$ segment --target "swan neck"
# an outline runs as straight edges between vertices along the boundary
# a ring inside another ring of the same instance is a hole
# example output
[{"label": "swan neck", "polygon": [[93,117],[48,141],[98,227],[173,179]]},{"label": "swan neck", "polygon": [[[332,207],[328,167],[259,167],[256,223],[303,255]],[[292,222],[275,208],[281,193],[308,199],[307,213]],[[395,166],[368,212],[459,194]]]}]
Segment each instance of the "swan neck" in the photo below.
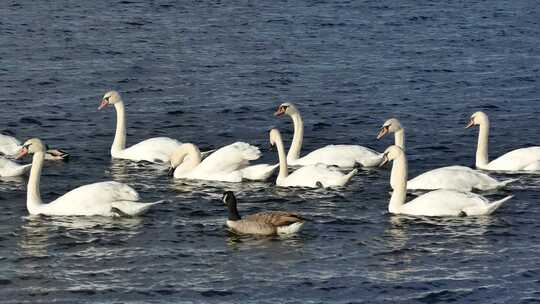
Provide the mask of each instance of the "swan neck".
[{"label": "swan neck", "polygon": [[489,162],[488,150],[489,132],[489,120],[479,125],[479,132],[477,149],[476,156],[476,167],[481,168],[486,166]]},{"label": "swan neck", "polygon": [[392,174],[391,179],[394,183],[393,187],[394,187],[392,195],[390,201],[388,209],[389,213],[399,213],[406,199],[407,175],[408,167],[407,160],[405,154],[401,154],[400,156],[393,161],[391,176]]},{"label": "swan neck", "polygon": [[34,214],[36,209],[40,207],[43,204],[40,193],[40,181],[41,173],[45,156],[45,152],[36,152],[34,154],[28,182],[27,195],[27,208],[30,214]]},{"label": "swan neck", "polygon": [[277,138],[275,143],[277,148],[279,160],[279,171],[278,175],[277,180],[285,179],[288,175],[287,162],[287,158],[286,158],[284,145],[282,140],[281,135],[278,134]]},{"label": "swan neck", "polygon": [[116,102],[114,105],[116,112],[117,117],[116,130],[114,140],[111,149],[111,153],[119,152],[125,149],[126,143],[126,134],[125,109],[123,101]]},{"label": "swan neck", "polygon": [[290,162],[299,159],[301,151],[303,141],[304,129],[303,121],[300,113],[297,112],[290,116],[293,122],[294,132],[292,142],[289,151],[287,155],[287,160]]},{"label": "swan neck", "polygon": [[405,151],[405,133],[404,129],[402,129],[394,133],[395,141],[395,145],[399,147],[404,151]]}]

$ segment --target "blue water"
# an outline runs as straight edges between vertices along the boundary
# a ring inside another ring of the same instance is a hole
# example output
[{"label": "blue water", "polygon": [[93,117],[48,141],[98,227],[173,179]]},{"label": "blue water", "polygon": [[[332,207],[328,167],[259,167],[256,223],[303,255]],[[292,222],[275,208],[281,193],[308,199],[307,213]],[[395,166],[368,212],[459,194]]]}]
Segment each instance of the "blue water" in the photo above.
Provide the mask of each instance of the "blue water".
[{"label": "blue water", "polygon": [[[121,91],[127,107],[128,145],[158,135],[198,144],[204,151],[240,140],[261,146],[264,162],[277,162],[277,155],[268,149],[268,129],[278,126],[288,142],[292,134],[291,120],[271,116],[279,104],[285,101],[297,103],[306,124],[304,153],[330,143],[362,144],[382,152],[393,140],[375,140],[379,126],[389,117],[398,117],[406,129],[410,177],[431,168],[455,164],[473,166],[477,132],[463,129],[471,113],[481,109],[489,114],[492,124],[490,152],[492,158],[519,147],[539,144],[540,9],[537,1],[180,1],[2,1],[0,5],[0,131],[23,139],[38,137],[73,154],[69,163],[46,163],[41,185],[44,200],[49,201],[77,186],[110,179],[132,184],[145,200],[168,199],[143,217],[127,219],[94,218],[28,217],[25,204],[25,179],[0,181],[0,302],[7,303],[535,303],[540,302],[539,176],[517,176],[520,180],[494,197],[511,193],[516,196],[490,217],[440,219],[388,215],[389,169],[362,170],[344,190],[278,189],[270,183],[221,184],[175,181],[153,166],[110,160],[109,150],[114,136],[115,118],[114,109],[96,111],[101,97],[109,88]],[[229,236],[224,226],[226,211],[220,199],[224,189],[237,192],[241,214],[269,210],[295,210],[311,219],[301,233],[284,239]]]}]

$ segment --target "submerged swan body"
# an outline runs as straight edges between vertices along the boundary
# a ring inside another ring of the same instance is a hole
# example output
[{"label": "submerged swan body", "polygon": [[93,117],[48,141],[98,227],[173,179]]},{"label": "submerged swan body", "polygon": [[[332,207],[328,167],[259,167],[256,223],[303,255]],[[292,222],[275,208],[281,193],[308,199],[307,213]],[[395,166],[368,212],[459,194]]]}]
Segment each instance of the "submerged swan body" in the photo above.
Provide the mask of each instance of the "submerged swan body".
[{"label": "submerged swan body", "polygon": [[145,140],[126,149],[126,123],[124,102],[121,98],[119,93],[115,91],[110,91],[105,94],[98,109],[99,110],[109,105],[113,105],[115,107],[117,118],[116,130],[114,140],[111,149],[111,155],[113,158],[133,160],[134,161],[146,161],[156,163],[168,163],[172,154],[181,144],[177,140],[166,137],[158,137]]},{"label": "submerged swan body", "polygon": [[304,166],[317,164],[321,164],[337,166],[343,168],[352,168],[359,164],[364,167],[373,167],[379,165],[382,160],[381,154],[371,149],[357,145],[329,145],[313,151],[302,157],[300,157],[304,133],[303,121],[297,108],[292,103],[282,103],[274,114],[276,116],[289,115],[293,121],[294,129],[293,139],[287,157],[287,163],[292,166]]},{"label": "submerged swan body", "polygon": [[144,203],[138,202],[139,196],[135,190],[127,185],[113,181],[107,182],[100,182],[82,186],[70,191],[52,202],[46,204],[42,202],[39,186],[45,151],[45,147],[40,140],[35,138],[26,141],[17,157],[20,158],[27,154],[34,154],[28,185],[27,196],[27,206],[28,212],[32,215],[42,214],[47,215],[80,216],[91,216],[95,215],[108,216],[126,215],[133,216],[139,215],[147,211],[150,207],[160,202],[148,203]]},{"label": "submerged swan body", "polygon": [[324,164],[310,165],[302,167],[289,174],[287,166],[287,160],[285,156],[285,151],[280,132],[276,129],[272,129],[270,132],[270,144],[277,146],[277,148],[279,159],[279,173],[275,184],[282,187],[307,187],[311,188],[324,187],[336,187],[343,186],[349,182],[352,177],[356,174],[357,170],[356,168],[347,174],[344,174],[337,169],[328,167]]},{"label": "submerged swan body", "polygon": [[392,174],[395,183],[393,192],[388,207],[389,212],[395,214],[405,214],[419,216],[461,216],[484,215],[490,214],[513,196],[508,196],[495,202],[491,202],[482,196],[473,193],[442,189],[429,192],[416,198],[409,202],[405,203],[406,198],[407,170],[407,160],[404,152],[400,147],[393,145],[388,148],[384,153],[384,160],[383,164],[388,161],[393,161]]},{"label": "submerged swan body", "polygon": [[221,148],[212,153],[203,160],[199,150],[194,144],[184,144],[177,148],[171,157],[171,164],[174,169],[174,177],[186,179],[209,180],[229,182],[240,182],[245,179],[254,180],[258,178],[262,180],[268,178],[278,166],[262,165],[249,166],[250,161],[258,159],[261,153],[258,148],[243,142],[237,142]]},{"label": "submerged swan body", "polygon": [[[483,191],[491,190],[503,187],[509,183],[515,181],[514,179],[507,180],[501,182],[490,176],[482,172],[463,166],[448,166],[431,170],[421,174],[412,179],[407,182],[407,190],[427,190],[446,189],[469,192],[473,189]],[[394,133],[395,140],[395,144],[405,151],[405,131],[398,119],[393,118],[386,121],[383,125],[377,137],[379,139],[390,133]],[[394,188],[394,182],[390,181],[393,188]]]},{"label": "submerged swan body", "polygon": [[304,224],[306,222],[298,213],[278,211],[262,212],[246,216],[242,218],[237,209],[237,201],[235,196],[230,190],[224,193],[222,200],[228,208],[228,218],[226,222],[227,225],[233,232],[241,234],[270,235],[283,234],[290,234],[298,232]]},{"label": "submerged swan body", "polygon": [[479,132],[476,156],[476,167],[483,170],[502,171],[540,171],[540,146],[516,149],[507,153],[492,161],[489,161],[488,151],[489,131],[490,124],[488,116],[483,112],[477,112],[472,115],[468,124],[466,127],[467,128],[477,125],[479,126]]}]

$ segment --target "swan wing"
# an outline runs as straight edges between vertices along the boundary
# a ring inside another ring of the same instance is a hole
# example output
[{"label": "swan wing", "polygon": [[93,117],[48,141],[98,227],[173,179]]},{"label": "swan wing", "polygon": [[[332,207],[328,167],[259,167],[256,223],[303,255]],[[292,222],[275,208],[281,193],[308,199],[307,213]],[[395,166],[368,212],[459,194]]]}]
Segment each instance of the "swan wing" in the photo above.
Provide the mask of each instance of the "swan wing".
[{"label": "swan wing", "polygon": [[139,194],[132,188],[125,184],[112,181],[100,182],[86,185],[73,189],[49,204],[44,205],[41,213],[53,215],[111,215],[111,209],[113,202],[124,201],[134,202],[139,200]]},{"label": "swan wing", "polygon": [[244,168],[250,163],[248,162],[259,158],[261,154],[258,148],[249,144],[242,142],[237,142],[232,144],[222,147],[204,159],[196,168],[196,172],[215,173],[229,173]]},{"label": "swan wing", "polygon": [[538,170],[540,161],[540,146],[531,147],[518,149],[509,152],[492,161],[488,164],[487,169],[492,170],[510,171],[529,170]]},{"label": "swan wing", "polygon": [[486,190],[498,188],[500,186],[500,182],[488,175],[479,171],[463,166],[448,166],[431,170],[421,174],[418,176],[407,182],[407,189],[414,190],[423,190],[446,189],[461,191],[470,191],[473,189]]},{"label": "swan wing", "polygon": [[333,165],[344,168],[351,168],[358,164],[367,167],[377,166],[382,160],[382,155],[372,149],[357,145],[329,145],[313,151],[298,160],[288,161],[293,165],[298,165],[303,166],[317,164]]},{"label": "swan wing", "polygon": [[436,190],[418,197],[402,206],[400,213],[413,215],[432,216],[458,216],[463,214],[468,215],[478,215],[491,213],[493,210],[490,208],[491,204],[486,198],[474,193],[449,190]]},{"label": "swan wing", "polygon": [[172,154],[181,144],[180,142],[174,139],[166,137],[157,137],[155,138],[151,138],[138,143],[115,154],[113,154],[113,157],[118,158],[128,159],[136,161],[147,161],[157,163],[168,163]]},{"label": "swan wing", "polygon": [[21,147],[21,143],[15,138],[11,136],[0,134],[0,153],[4,154],[9,156],[17,154]]}]

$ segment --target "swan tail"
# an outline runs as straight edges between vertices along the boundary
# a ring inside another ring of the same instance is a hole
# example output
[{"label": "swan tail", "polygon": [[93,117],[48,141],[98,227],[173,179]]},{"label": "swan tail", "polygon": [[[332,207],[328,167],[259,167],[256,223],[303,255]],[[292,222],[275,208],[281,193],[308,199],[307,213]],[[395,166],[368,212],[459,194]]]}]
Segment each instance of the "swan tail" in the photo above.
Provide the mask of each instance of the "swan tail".
[{"label": "swan tail", "polygon": [[344,185],[348,183],[351,179],[358,171],[359,170],[355,168],[347,174],[343,176],[342,182],[341,185]]},{"label": "swan tail", "polygon": [[497,188],[502,188],[508,185],[509,184],[514,182],[518,180],[517,178],[513,179],[509,179],[501,182],[497,185]]},{"label": "swan tail", "polygon": [[494,212],[497,209],[505,202],[512,198],[513,196],[514,195],[510,195],[500,200],[490,203],[487,207],[487,212],[484,214],[490,214]]},{"label": "swan tail", "polygon": [[296,222],[289,225],[277,227],[277,233],[280,234],[291,234],[296,233],[301,229],[305,222],[301,221],[303,222]]},{"label": "swan tail", "polygon": [[111,204],[111,209],[117,213],[121,216],[137,216],[145,213],[154,205],[164,202],[164,200],[154,202],[150,203],[142,203],[130,201],[116,201]]}]

